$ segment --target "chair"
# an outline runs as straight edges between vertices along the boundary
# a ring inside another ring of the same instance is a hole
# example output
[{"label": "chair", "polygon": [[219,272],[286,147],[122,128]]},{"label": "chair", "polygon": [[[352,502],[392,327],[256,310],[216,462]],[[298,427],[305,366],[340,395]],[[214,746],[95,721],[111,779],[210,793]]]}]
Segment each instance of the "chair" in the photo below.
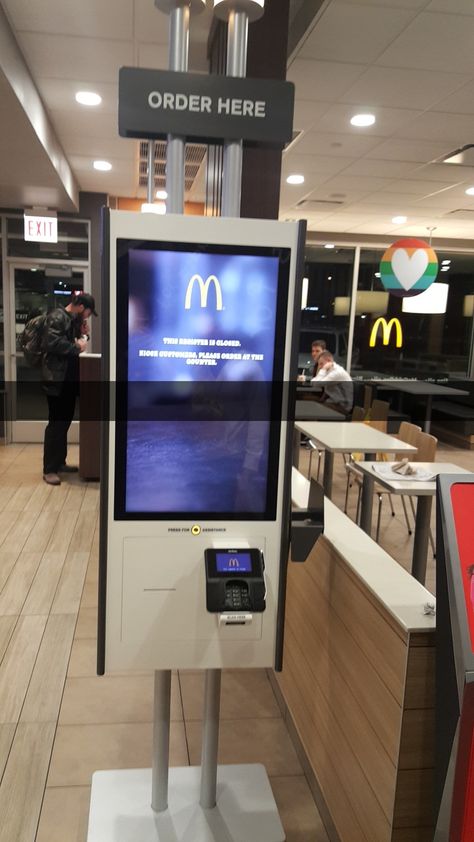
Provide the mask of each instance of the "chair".
[{"label": "chair", "polygon": [[389,403],[375,398],[372,402],[370,409],[370,424],[373,428],[383,432],[387,432],[388,415],[390,407]]},{"label": "chair", "polygon": [[[313,441],[309,440],[308,442],[308,446],[311,450],[309,458],[308,475],[308,479],[311,479],[312,463],[312,458],[314,453],[317,452],[318,456],[317,474],[316,479],[319,480],[321,461],[321,457],[324,452],[324,449],[319,449],[317,445]],[[366,416],[366,413],[363,407],[359,406],[354,406],[351,415],[351,422],[363,422]],[[346,454],[342,454],[344,460],[349,457]]]},{"label": "chair", "polygon": [[[374,399],[368,411],[365,407],[354,407],[351,421],[363,421],[372,427],[382,432],[386,432],[389,407],[389,403],[378,399]],[[362,478],[361,472],[357,469],[357,460],[354,460],[351,454],[344,454],[345,464],[347,475],[346,491],[345,495],[344,512],[347,513],[347,509],[349,490],[352,486],[351,477],[356,481],[359,486],[359,490],[356,514],[356,523],[358,519],[361,498]],[[367,396],[372,394],[372,387],[364,387],[364,401],[367,402]]]},{"label": "chair", "polygon": [[[430,434],[420,431],[417,435],[414,445],[417,447],[417,452],[414,456],[413,461],[418,462],[432,462],[436,461],[436,455],[438,440],[436,437]],[[434,541],[431,529],[430,528],[429,537],[430,543],[434,556],[435,554],[435,548]],[[410,495],[409,500],[413,516],[416,517],[415,507],[414,504],[413,499]]]}]

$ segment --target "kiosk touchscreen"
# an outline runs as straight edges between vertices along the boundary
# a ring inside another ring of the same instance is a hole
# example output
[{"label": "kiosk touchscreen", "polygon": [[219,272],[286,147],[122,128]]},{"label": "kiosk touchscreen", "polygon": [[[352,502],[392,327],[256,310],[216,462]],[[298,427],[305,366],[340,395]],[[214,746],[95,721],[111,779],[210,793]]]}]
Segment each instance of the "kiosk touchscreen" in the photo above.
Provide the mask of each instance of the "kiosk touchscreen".
[{"label": "kiosk touchscreen", "polygon": [[[102,310],[107,313],[104,342],[109,393],[109,425],[104,425],[99,628],[99,670],[194,668],[274,665],[278,646],[290,523],[291,430],[288,420],[289,385],[296,379],[296,361],[290,353],[300,297],[298,283],[305,228],[300,224],[255,220],[150,215],[111,211],[106,216],[106,277]],[[232,624],[220,615],[240,613],[247,617]]]}]

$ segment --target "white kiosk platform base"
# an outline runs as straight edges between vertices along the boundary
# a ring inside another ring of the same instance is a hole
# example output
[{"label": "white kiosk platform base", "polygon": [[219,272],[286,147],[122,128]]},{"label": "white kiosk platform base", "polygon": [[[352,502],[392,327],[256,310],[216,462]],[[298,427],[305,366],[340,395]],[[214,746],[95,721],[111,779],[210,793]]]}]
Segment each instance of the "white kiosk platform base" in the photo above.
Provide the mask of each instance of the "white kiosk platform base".
[{"label": "white kiosk platform base", "polygon": [[226,765],[218,767],[216,808],[204,810],[199,803],[200,793],[201,767],[169,768],[168,810],[158,813],[153,811],[150,804],[152,781],[152,769],[140,769],[95,772],[93,777],[87,842],[284,842],[285,834],[264,765]]}]

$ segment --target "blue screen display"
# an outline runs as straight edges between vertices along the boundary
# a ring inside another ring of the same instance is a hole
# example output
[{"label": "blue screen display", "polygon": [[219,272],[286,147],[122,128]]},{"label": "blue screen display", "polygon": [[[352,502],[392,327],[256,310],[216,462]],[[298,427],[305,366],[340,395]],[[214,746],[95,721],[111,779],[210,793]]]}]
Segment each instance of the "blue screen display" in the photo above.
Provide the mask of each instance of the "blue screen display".
[{"label": "blue screen display", "polygon": [[248,553],[222,553],[216,552],[216,568],[218,573],[252,573],[251,555]]},{"label": "blue screen display", "polygon": [[[238,515],[243,512],[258,518],[268,509],[270,431],[275,356],[279,285],[282,257],[276,250],[260,249],[260,253],[241,253],[237,250],[176,250],[148,247],[127,249],[128,314],[126,359],[127,403],[125,454],[125,513],[186,514]],[[118,270],[117,295],[119,303],[121,275]]]}]

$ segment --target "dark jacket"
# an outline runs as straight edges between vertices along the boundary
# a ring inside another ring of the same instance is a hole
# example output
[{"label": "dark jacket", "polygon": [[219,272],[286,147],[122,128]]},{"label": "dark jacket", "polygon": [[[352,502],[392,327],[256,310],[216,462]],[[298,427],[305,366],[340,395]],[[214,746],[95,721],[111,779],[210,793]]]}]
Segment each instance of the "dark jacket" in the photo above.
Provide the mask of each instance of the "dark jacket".
[{"label": "dark jacket", "polygon": [[52,396],[58,396],[65,381],[73,383],[78,382],[78,358],[81,350],[75,345],[78,330],[75,317],[67,312],[64,308],[59,307],[49,312],[46,318],[43,339],[42,378],[42,387],[46,394]]}]

